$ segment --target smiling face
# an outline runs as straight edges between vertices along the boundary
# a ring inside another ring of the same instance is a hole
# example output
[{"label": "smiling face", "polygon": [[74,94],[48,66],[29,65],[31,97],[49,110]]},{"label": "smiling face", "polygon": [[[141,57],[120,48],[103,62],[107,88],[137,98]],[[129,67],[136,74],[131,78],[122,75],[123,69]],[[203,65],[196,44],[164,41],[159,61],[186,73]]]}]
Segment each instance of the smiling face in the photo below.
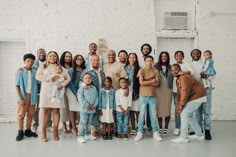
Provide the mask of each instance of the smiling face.
[{"label": "smiling face", "polygon": [[200,59],[201,55],[199,51],[195,50],[191,53],[191,56],[194,61],[198,61]]},{"label": "smiling face", "polygon": [[182,64],[183,60],[184,57],[183,57],[182,53],[179,52],[175,55],[175,59],[178,64]]},{"label": "smiling face", "polygon": [[171,72],[174,77],[177,77],[180,70],[177,66],[172,66],[171,68]]},{"label": "smiling face", "polygon": [[31,69],[34,63],[34,60],[31,58],[27,58],[27,60],[26,58],[24,62],[25,64],[25,68],[27,69]]},{"label": "smiling face", "polygon": [[168,57],[166,53],[163,53],[161,57],[161,62],[163,63],[167,63],[168,59]]},{"label": "smiling face", "polygon": [[108,89],[112,86],[112,84],[107,78],[106,80],[105,78],[104,83],[105,88],[109,88]]},{"label": "smiling face", "polygon": [[77,66],[81,66],[84,61],[82,57],[80,56],[79,55],[76,59],[76,64]]},{"label": "smiling face", "polygon": [[120,52],[118,58],[119,56],[119,61],[124,64],[126,63],[128,55],[127,57],[127,54],[124,52]]},{"label": "smiling face", "polygon": [[99,68],[100,62],[99,56],[95,55],[93,55],[91,59],[91,64],[93,68]]},{"label": "smiling face", "polygon": [[115,52],[111,50],[108,52],[107,59],[108,57],[108,63],[112,64],[113,63],[115,62],[116,56]]},{"label": "smiling face", "polygon": [[128,59],[130,65],[134,65],[136,60],[137,60],[136,56],[133,54],[131,54]]},{"label": "smiling face", "polygon": [[41,60],[39,61],[44,62],[46,59],[46,54],[45,50],[40,50],[37,52],[37,56],[38,60]]},{"label": "smiling face", "polygon": [[72,55],[70,53],[66,53],[65,56],[64,60],[65,58],[65,63],[70,63],[72,59]]},{"label": "smiling face", "polygon": [[145,45],[144,47],[143,45],[142,52],[144,56],[145,56],[149,54],[150,53],[150,49],[149,46]]},{"label": "smiling face", "polygon": [[93,44],[90,44],[89,49],[89,51],[90,55],[95,54],[96,54],[97,49],[97,45]]},{"label": "smiling face", "polygon": [[128,84],[126,80],[125,79],[121,79],[119,82],[119,84],[122,89],[126,89],[128,86]]},{"label": "smiling face", "polygon": [[83,78],[83,81],[86,85],[90,85],[92,81],[92,78],[90,74],[85,74]]},{"label": "smiling face", "polygon": [[205,52],[204,53],[204,58],[207,59],[212,58],[212,55],[207,51]]},{"label": "smiling face", "polygon": [[51,64],[55,64],[56,63],[58,59],[56,53],[52,52],[50,52],[47,57],[47,62]]}]

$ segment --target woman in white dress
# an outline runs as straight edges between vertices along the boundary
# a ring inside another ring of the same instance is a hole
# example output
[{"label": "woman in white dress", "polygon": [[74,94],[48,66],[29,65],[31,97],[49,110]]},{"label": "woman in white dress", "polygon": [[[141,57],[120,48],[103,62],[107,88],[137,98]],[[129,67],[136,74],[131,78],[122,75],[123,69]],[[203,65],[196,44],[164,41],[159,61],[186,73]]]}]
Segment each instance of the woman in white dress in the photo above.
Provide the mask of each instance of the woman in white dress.
[{"label": "woman in white dress", "polygon": [[79,118],[79,110],[80,108],[79,103],[77,99],[77,92],[79,88],[79,83],[81,75],[83,71],[86,67],[85,66],[85,61],[82,55],[76,55],[73,60],[72,68],[71,68],[67,71],[71,78],[71,80],[66,91],[66,94],[68,98],[69,108],[69,114],[71,126],[72,127],[71,131],[74,136],[76,136],[78,135],[75,120]]},{"label": "woman in white dress", "polygon": [[[60,114],[59,109],[64,107],[64,105],[63,101],[59,102],[53,102],[51,97],[52,83],[54,81],[59,77],[57,76],[56,76],[52,78],[53,73],[54,74],[57,65],[60,65],[59,60],[58,54],[54,51],[50,51],[47,56],[47,58],[46,63],[40,66],[37,71],[36,75],[36,79],[40,81],[41,81],[41,87],[40,96],[39,107],[42,108],[42,135],[41,139],[44,143],[48,141],[46,133],[46,130],[49,116],[51,111],[53,112],[53,120],[54,128],[53,132],[54,140],[58,141],[59,140],[58,129],[60,118]],[[70,80],[70,78],[66,70],[63,67],[63,72],[65,75],[66,79],[63,83],[58,85],[58,90],[60,90],[68,84]]]},{"label": "woman in white dress", "polygon": [[[69,133],[71,129],[72,126],[70,122],[69,126],[70,128],[68,131],[67,126],[67,124],[65,123],[69,122],[69,106],[67,93],[65,93],[64,101],[65,105],[65,108],[64,108],[60,110],[61,116],[61,121],[63,124],[63,132],[65,133]],[[68,69],[72,67],[72,56],[71,52],[67,51],[63,52],[63,53],[60,58],[60,63],[64,68],[68,70]]]}]

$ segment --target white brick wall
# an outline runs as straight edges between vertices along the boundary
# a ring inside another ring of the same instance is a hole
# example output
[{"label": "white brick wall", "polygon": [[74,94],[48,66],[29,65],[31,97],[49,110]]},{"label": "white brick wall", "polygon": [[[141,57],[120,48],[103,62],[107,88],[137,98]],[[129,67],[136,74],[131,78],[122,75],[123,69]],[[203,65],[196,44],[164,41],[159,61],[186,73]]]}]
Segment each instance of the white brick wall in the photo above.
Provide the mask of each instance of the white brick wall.
[{"label": "white brick wall", "polygon": [[[207,0],[209,1],[199,0],[191,0],[191,2],[184,0],[179,1],[179,6],[173,5],[170,0],[164,3],[160,0],[102,0],[98,1],[90,0],[69,0],[65,1],[51,0],[32,1],[26,0],[0,0],[0,41],[19,41],[23,40],[26,44],[26,51],[33,52],[42,47],[48,51],[55,50],[61,54],[63,51],[68,50],[73,52],[73,54],[80,53],[85,54],[89,43],[95,42],[100,38],[104,38],[108,41],[109,47],[117,51],[121,49],[125,49],[129,51],[140,52],[140,46],[145,42],[149,42],[155,49],[157,46],[157,38],[156,31],[160,31],[158,21],[161,18],[159,10],[156,10],[155,5],[162,5],[172,11],[179,11],[177,9],[188,8],[195,19],[195,5],[197,14],[196,23],[196,36],[194,45],[203,50],[208,49],[212,49],[218,76],[215,81],[216,88],[213,97],[213,118],[223,120],[236,120],[236,98],[234,97],[235,75],[236,70],[232,69],[235,65],[234,61],[236,58],[234,51],[234,45],[236,34],[236,16],[235,10],[236,4],[234,0]],[[17,69],[20,62],[10,65]],[[6,105],[1,103],[0,110]],[[190,27],[195,29],[195,23]],[[0,102],[5,98],[3,95]],[[9,119],[13,119],[10,114]]]}]

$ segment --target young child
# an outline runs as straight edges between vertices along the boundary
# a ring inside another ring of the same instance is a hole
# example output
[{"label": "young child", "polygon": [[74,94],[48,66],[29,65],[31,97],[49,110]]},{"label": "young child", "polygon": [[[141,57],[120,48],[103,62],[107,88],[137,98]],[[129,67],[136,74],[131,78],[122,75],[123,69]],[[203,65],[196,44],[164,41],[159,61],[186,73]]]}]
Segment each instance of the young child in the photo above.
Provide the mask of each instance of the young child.
[{"label": "young child", "polygon": [[90,73],[85,73],[83,76],[83,82],[85,83],[86,87],[87,88],[80,87],[77,94],[78,99],[80,106],[80,115],[79,132],[79,136],[77,140],[80,143],[85,143],[87,139],[88,140],[94,140],[97,138],[93,136],[91,136],[91,125],[93,116],[96,111],[96,108],[98,104],[98,93],[96,87],[91,84],[92,82],[92,77]]},{"label": "young child", "polygon": [[[212,89],[212,80],[214,75],[215,77],[216,73],[214,66],[214,61],[212,59],[212,52],[210,50],[206,50],[204,53],[205,62],[203,66],[203,71],[201,73],[202,76],[203,74],[207,76],[208,77],[207,79],[203,79],[203,83],[206,88],[206,86],[209,87],[211,86]],[[209,82],[211,83],[208,83]]]},{"label": "young child", "polygon": [[53,103],[56,99],[59,102],[64,98],[65,90],[64,86],[61,90],[58,90],[58,85],[62,84],[67,78],[66,77],[63,72],[62,66],[61,65],[57,65],[56,68],[55,74],[51,76],[53,77],[52,78],[56,76],[58,76],[57,79],[52,82],[52,101]]},{"label": "young child", "polygon": [[156,69],[152,67],[153,63],[153,57],[148,55],[149,56],[146,56],[144,60],[145,62],[145,67],[139,70],[137,77],[139,77],[140,87],[139,107],[138,129],[138,131],[137,135],[134,140],[136,141],[140,141],[142,139],[143,135],[143,127],[145,115],[147,109],[147,105],[149,108],[149,113],[151,121],[151,125],[153,134],[153,138],[157,141],[162,141],[162,139],[159,133],[158,132],[157,120],[156,111],[156,98],[157,92],[156,94],[156,89],[159,84],[159,73]]},{"label": "young child", "polygon": [[125,78],[121,77],[119,80],[120,89],[117,90],[115,94],[116,104],[116,117],[117,119],[118,139],[122,139],[122,133],[125,140],[128,140],[128,132],[129,114],[130,110],[132,101],[132,93],[129,92],[128,96],[124,96],[124,91],[125,93],[128,89],[128,80]]},{"label": "young child", "polygon": [[[103,139],[105,140],[110,139],[108,140],[112,140],[111,129],[111,124],[115,123],[114,122],[114,118],[113,115],[115,112],[116,107],[115,100],[115,91],[113,87],[112,89],[112,80],[110,77],[106,77],[104,80],[104,85],[105,87],[100,90],[99,95],[99,113],[101,117],[100,119],[102,123],[103,127]],[[107,131],[109,132],[106,132]]]},{"label": "young child", "polygon": [[[23,58],[25,66],[24,67],[19,69],[16,74],[16,92],[19,100],[18,101],[18,109],[17,113],[18,117],[18,134],[16,138],[16,141],[20,141],[23,139],[24,135],[28,137],[38,137],[37,133],[32,132],[31,129],[32,118],[34,114],[35,108],[35,104],[37,104],[37,81],[35,78],[36,72],[32,67],[34,63],[35,57],[33,54],[29,53],[25,54]],[[24,119],[26,114],[27,114],[26,129],[24,133],[23,131]]]}]

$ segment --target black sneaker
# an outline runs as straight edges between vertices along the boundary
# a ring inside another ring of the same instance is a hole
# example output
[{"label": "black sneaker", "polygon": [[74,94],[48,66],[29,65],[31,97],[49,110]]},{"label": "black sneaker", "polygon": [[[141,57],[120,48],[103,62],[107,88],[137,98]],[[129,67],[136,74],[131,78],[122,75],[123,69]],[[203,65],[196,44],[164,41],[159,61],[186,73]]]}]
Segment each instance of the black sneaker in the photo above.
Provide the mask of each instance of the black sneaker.
[{"label": "black sneaker", "polygon": [[111,134],[109,135],[108,136],[108,140],[112,140],[113,139]]},{"label": "black sneaker", "polygon": [[107,135],[103,135],[103,140],[107,140],[108,138],[108,136]]},{"label": "black sneaker", "polygon": [[16,136],[16,141],[21,141],[23,139],[24,135],[23,130],[19,130],[18,133],[17,138]]},{"label": "black sneaker", "polygon": [[195,132],[189,132],[189,135],[195,135]]},{"label": "black sneaker", "polygon": [[25,136],[30,137],[38,137],[38,135],[30,130],[25,130]]},{"label": "black sneaker", "polygon": [[211,135],[210,130],[205,130],[205,139],[207,140],[211,140],[212,139]]}]

